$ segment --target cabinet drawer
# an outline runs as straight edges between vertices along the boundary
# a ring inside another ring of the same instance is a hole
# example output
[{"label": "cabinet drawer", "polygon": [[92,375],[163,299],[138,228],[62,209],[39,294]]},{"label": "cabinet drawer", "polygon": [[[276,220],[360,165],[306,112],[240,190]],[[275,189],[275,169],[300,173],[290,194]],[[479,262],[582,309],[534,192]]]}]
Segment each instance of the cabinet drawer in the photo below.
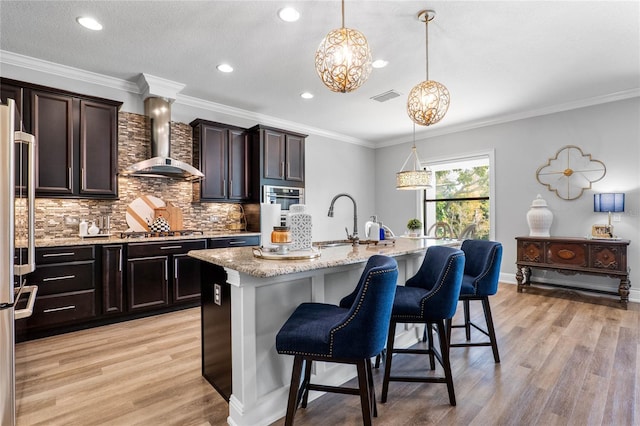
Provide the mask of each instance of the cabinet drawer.
[{"label": "cabinet drawer", "polygon": [[95,316],[95,290],[90,290],[56,295],[41,296],[39,292],[37,296],[32,316],[27,319],[27,328],[48,326],[90,318]]},{"label": "cabinet drawer", "polygon": [[45,265],[37,267],[35,271],[28,276],[28,282],[38,286],[38,295],[45,295],[83,290],[89,290],[94,288],[94,261],[72,264],[67,264]]},{"label": "cabinet drawer", "polygon": [[252,236],[223,237],[212,239],[211,238],[209,248],[225,248],[243,246],[258,246],[260,243],[260,236],[256,235]]},{"label": "cabinet drawer", "polygon": [[36,265],[45,264],[68,262],[87,260],[93,260],[95,257],[95,246],[72,246],[68,247],[61,247],[39,248],[36,249]]},{"label": "cabinet drawer", "polygon": [[586,267],[587,265],[587,247],[585,244],[573,243],[549,243],[547,249],[547,263],[563,265],[570,265]]},{"label": "cabinet drawer", "polygon": [[133,258],[170,255],[174,253],[185,253],[191,250],[202,249],[206,248],[206,240],[202,239],[203,240],[177,240],[153,243],[132,243],[128,244],[128,258]]},{"label": "cabinet drawer", "polygon": [[625,273],[627,269],[626,260],[626,247],[616,246],[593,245],[591,248],[590,265],[591,268],[608,270],[611,271],[619,271]]}]

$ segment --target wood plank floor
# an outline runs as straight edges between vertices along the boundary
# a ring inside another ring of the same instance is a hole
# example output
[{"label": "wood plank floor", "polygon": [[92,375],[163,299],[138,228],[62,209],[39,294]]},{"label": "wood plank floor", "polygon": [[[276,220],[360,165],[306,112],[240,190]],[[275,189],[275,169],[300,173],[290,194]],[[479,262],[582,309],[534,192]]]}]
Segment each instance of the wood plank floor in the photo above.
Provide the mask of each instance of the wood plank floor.
[{"label": "wood plank floor", "polygon": [[[377,425],[429,425],[433,424],[464,425],[640,425],[640,305],[632,302],[626,312],[607,300],[578,297],[571,292],[534,290],[519,295],[514,285],[503,285],[491,300],[502,362],[494,364],[490,348],[452,348],[451,355],[458,406],[449,406],[445,385],[439,384],[391,383],[388,403],[378,405]],[[227,404],[200,375],[200,331],[199,308],[18,344],[16,348],[17,400],[18,425],[226,425]],[[296,413],[296,425],[362,425],[358,397],[329,394],[317,399]],[[394,372],[426,367],[426,360],[406,355],[394,359]],[[380,392],[382,372],[375,370],[376,392]],[[480,320],[482,310],[472,304],[472,315]],[[454,339],[461,337],[462,330],[454,330]]]}]

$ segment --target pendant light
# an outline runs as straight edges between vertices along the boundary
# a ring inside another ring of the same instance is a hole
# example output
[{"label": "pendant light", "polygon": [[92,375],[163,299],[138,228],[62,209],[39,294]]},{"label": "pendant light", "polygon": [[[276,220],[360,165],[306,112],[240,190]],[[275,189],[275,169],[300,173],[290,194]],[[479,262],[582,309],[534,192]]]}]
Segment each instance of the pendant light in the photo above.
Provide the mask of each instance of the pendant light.
[{"label": "pendant light", "polygon": [[425,23],[426,33],[426,80],[413,87],[408,96],[407,105],[407,112],[410,118],[417,124],[427,126],[437,123],[442,119],[448,110],[450,99],[450,95],[448,89],[440,83],[429,79],[428,44],[428,24],[435,16],[435,11],[431,10],[423,10],[417,15],[420,21]]},{"label": "pendant light", "polygon": [[[400,171],[396,173],[396,190],[420,190],[432,187],[431,180],[432,174],[430,170],[423,170],[417,151],[415,143],[415,122],[413,125],[413,142],[412,151],[405,161]],[[413,169],[405,171],[404,168],[413,156]]]},{"label": "pendant light", "polygon": [[372,70],[372,59],[368,43],[364,35],[357,30],[344,27],[344,0],[342,0],[342,27],[329,32],[321,42],[316,52],[315,59],[316,70],[321,80],[331,91],[344,93],[353,91],[360,87],[368,78]]}]

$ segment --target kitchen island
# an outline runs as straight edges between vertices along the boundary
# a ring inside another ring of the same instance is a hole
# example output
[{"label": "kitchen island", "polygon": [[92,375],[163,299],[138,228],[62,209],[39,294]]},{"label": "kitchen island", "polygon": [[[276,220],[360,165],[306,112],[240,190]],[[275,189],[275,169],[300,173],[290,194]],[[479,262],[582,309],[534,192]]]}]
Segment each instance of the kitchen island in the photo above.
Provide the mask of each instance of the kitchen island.
[{"label": "kitchen island", "polygon": [[[228,292],[224,290],[215,274],[204,273],[202,281],[203,307],[208,303],[205,294],[215,299],[215,304],[225,304],[219,297],[230,297],[231,374],[232,390],[230,395],[223,394],[229,401],[228,424],[240,426],[268,425],[285,415],[293,357],[278,354],[275,348],[275,337],[280,328],[298,305],[304,302],[336,303],[354,289],[369,257],[376,254],[392,256],[399,262],[398,284],[402,284],[416,273],[420,266],[427,247],[434,245],[459,245],[458,241],[444,240],[415,240],[398,238],[394,244],[378,245],[343,246],[323,248],[319,257],[305,260],[268,260],[255,257],[251,247],[190,251],[188,255],[206,262],[210,267],[225,268]],[[354,366],[325,363],[314,363],[314,374],[318,382],[335,385],[342,384],[356,375]],[[422,328],[408,324],[396,333],[396,347],[408,346],[418,341],[422,335]],[[203,319],[203,362],[212,337],[211,332]],[[310,399],[317,398],[320,394],[312,391]],[[224,344],[226,338],[222,336],[217,343]],[[225,385],[213,382],[218,390]],[[215,330],[220,334],[220,328],[218,323]],[[216,290],[206,289],[218,285]]]}]

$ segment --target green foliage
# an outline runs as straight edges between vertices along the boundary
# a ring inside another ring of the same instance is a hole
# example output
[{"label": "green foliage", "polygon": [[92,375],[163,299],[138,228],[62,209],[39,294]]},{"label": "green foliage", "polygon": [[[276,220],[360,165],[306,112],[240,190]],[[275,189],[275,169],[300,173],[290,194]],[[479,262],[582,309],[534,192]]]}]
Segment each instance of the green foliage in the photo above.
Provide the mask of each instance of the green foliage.
[{"label": "green foliage", "polygon": [[407,224],[407,229],[414,231],[421,229],[423,225],[421,221],[419,219],[415,218],[411,219],[410,219]]},{"label": "green foliage", "polygon": [[[436,198],[445,198],[449,199],[479,197],[489,197],[489,166],[480,166],[467,169],[455,169],[436,172]],[[476,224],[476,239],[488,239],[489,233],[489,200],[470,200],[468,201],[436,201],[436,221],[443,221],[449,223],[457,235],[470,224]]]}]

